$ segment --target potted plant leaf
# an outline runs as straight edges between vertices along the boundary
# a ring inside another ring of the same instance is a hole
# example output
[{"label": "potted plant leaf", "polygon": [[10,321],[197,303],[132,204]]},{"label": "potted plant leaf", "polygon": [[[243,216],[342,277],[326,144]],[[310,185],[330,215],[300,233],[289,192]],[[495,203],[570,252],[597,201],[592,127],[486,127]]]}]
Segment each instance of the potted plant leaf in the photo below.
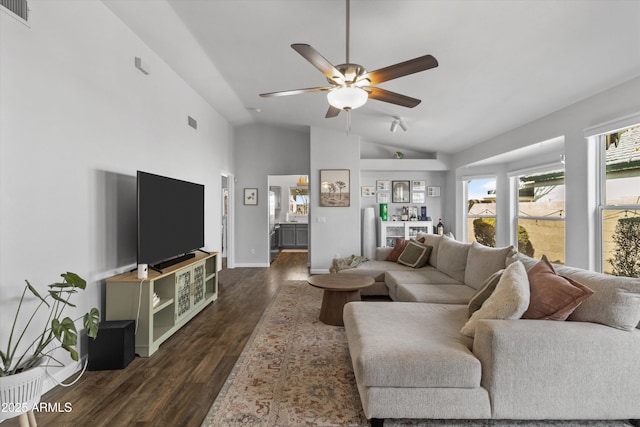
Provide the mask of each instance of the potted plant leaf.
[{"label": "potted plant leaf", "polygon": [[[48,285],[48,292],[43,297],[27,280],[17,308],[7,343],[0,345],[0,387],[3,411],[0,415],[0,420],[14,417],[31,411],[40,398],[45,366],[65,366],[55,357],[54,352],[59,348],[65,349],[74,361],[80,360],[77,349],[78,335],[74,320],[68,317],[62,317],[66,307],[77,307],[70,301],[73,295],[86,288],[86,281],[74,273],[68,272],[61,274],[63,281]],[[97,336],[99,321],[99,311],[95,307],[82,316],[87,335],[93,338]],[[38,300],[36,307],[25,315],[26,324],[21,330],[18,326],[25,297],[30,294]],[[22,343],[28,339],[32,339],[31,343]],[[4,402],[5,396],[12,401]],[[41,311],[46,314],[38,316]],[[42,323],[43,315],[46,320]]]}]

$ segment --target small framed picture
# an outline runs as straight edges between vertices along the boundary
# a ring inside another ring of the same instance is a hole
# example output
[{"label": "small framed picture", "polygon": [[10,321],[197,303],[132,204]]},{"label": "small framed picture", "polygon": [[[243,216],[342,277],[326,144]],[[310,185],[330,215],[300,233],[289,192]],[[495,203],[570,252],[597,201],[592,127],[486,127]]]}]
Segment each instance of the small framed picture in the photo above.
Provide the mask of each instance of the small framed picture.
[{"label": "small framed picture", "polygon": [[378,180],[377,182],[376,180],[376,185],[377,191],[390,191],[391,189],[391,181],[387,180]]},{"label": "small framed picture", "polygon": [[244,188],[244,205],[257,205],[258,203],[258,189],[256,188]]},{"label": "small framed picture", "polygon": [[376,190],[374,186],[362,186],[361,189],[361,196],[364,197],[374,197],[376,192]]},{"label": "small framed picture", "polygon": [[438,186],[431,186],[427,188],[427,197],[440,197],[440,187]]},{"label": "small framed picture", "polygon": [[411,199],[410,198],[410,192],[409,187],[410,181],[392,181],[392,203],[409,203]]},{"label": "small framed picture", "polygon": [[425,201],[425,192],[419,192],[413,191],[412,194],[412,203],[424,203]]},{"label": "small framed picture", "polygon": [[424,192],[426,190],[425,181],[419,180],[416,180],[412,181],[412,191],[420,191]]},{"label": "small framed picture", "polygon": [[377,195],[377,202],[378,204],[383,203],[389,203],[390,201],[389,193],[387,192],[377,192],[376,197]]}]

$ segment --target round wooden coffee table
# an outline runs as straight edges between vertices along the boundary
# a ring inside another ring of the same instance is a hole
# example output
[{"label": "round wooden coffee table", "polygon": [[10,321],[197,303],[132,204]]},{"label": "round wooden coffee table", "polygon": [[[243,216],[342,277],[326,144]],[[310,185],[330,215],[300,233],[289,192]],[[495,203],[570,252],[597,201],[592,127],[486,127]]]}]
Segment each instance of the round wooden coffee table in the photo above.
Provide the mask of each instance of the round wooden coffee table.
[{"label": "round wooden coffee table", "polygon": [[337,326],[343,326],[343,309],[345,304],[352,301],[360,301],[361,299],[359,290],[375,283],[372,277],[356,274],[323,274],[311,276],[307,279],[308,283],[313,286],[324,290],[324,292],[319,319],[325,324]]}]

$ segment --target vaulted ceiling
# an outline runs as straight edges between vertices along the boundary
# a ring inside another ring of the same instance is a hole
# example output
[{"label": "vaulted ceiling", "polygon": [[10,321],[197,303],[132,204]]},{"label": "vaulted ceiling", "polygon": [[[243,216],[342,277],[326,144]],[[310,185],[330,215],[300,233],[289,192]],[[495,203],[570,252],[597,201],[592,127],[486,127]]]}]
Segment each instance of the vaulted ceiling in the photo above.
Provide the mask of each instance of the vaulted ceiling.
[{"label": "vaulted ceiling", "polygon": [[[421,99],[422,103],[411,109],[372,100],[351,113],[351,132],[373,142],[419,151],[455,153],[640,75],[640,0],[351,0],[350,60],[372,70],[427,54],[433,55],[440,62],[437,68],[380,84],[383,88]],[[234,125],[258,122],[296,128],[315,126],[347,131],[347,114],[325,120],[328,105],[325,92],[274,98],[260,98],[259,93],[326,85],[325,77],[289,46],[293,43],[308,43],[334,64],[345,63],[345,0],[103,0],[106,5],[135,32],[218,111]],[[401,117],[409,130],[389,132],[393,116]]]}]

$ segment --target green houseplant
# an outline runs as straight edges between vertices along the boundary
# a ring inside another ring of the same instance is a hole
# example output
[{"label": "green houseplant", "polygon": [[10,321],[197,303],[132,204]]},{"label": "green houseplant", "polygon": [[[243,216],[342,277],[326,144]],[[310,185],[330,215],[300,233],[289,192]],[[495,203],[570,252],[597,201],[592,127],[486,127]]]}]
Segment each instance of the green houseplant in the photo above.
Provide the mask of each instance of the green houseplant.
[{"label": "green houseplant", "polygon": [[[79,361],[79,355],[76,349],[78,338],[74,320],[68,317],[63,317],[64,308],[76,306],[70,301],[73,295],[86,288],[86,281],[74,273],[68,272],[61,274],[62,282],[54,283],[48,286],[48,292],[44,297],[27,281],[18,305],[7,344],[0,347],[0,377],[15,375],[38,365],[48,365],[50,360],[54,361],[60,366],[64,365],[53,356],[55,349],[62,348],[68,352],[74,361]],[[25,297],[28,292],[39,300],[37,306],[27,315],[28,319],[21,331],[16,329]],[[99,321],[99,312],[97,308],[93,308],[83,316],[85,328],[89,337],[95,338],[97,334]],[[39,332],[30,344],[21,345],[22,340],[27,337],[27,332],[30,328]],[[44,324],[36,324],[37,314],[41,311],[48,311],[48,315]]]}]

